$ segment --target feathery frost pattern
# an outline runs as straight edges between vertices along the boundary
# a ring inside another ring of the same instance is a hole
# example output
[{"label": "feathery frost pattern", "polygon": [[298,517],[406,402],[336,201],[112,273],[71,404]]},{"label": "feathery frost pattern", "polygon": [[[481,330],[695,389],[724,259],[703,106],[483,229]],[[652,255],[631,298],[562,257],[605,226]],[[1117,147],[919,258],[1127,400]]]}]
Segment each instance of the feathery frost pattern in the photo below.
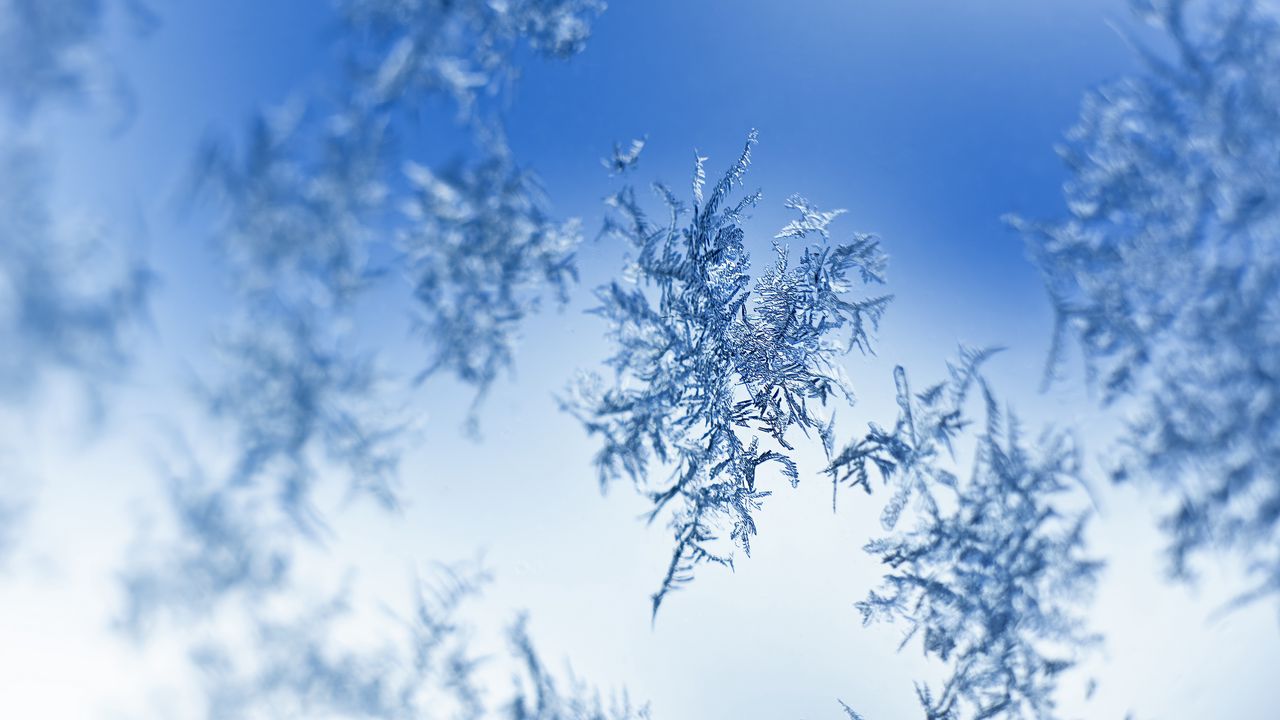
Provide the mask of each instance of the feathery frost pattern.
[{"label": "feathery frost pattern", "polygon": [[[550,453],[582,450],[539,424],[538,387],[509,385],[527,343],[544,369],[567,352],[536,317],[566,307],[579,279],[583,223],[560,215],[518,145],[535,136],[564,172],[599,125],[638,113],[668,130],[739,114],[738,83],[710,87],[746,67],[776,97],[797,97],[786,79],[801,74],[826,88],[869,53],[788,53],[777,48],[832,40],[821,21],[775,28],[776,16],[747,12],[732,32],[777,41],[746,63],[701,32],[712,16],[638,3],[591,38],[606,0],[329,0],[266,9],[246,2],[229,14],[177,4],[156,15],[145,0],[0,0],[0,483],[0,606],[23,621],[0,627],[1,716],[164,715],[218,719],[649,720],[651,709],[543,657],[527,614],[493,608],[504,597],[557,607],[576,627],[556,645],[595,655],[594,680],[626,669],[599,653],[651,652],[595,634],[628,576],[626,534],[606,533],[534,477]],[[857,720],[868,710],[932,720],[1042,720],[1116,713],[1087,672],[1108,628],[1118,642],[1150,631],[1110,590],[1091,608],[1105,566],[1085,540],[1098,532],[1082,457],[1070,429],[1028,434],[988,382],[994,349],[961,349],[939,384],[917,387],[898,364],[887,416],[848,431],[846,414],[856,401],[846,362],[878,351],[888,260],[876,236],[843,230],[846,210],[822,208],[801,195],[769,197],[786,217],[755,237],[762,194],[745,184],[759,140],[753,129],[722,175],[695,151],[690,186],[637,183],[650,136],[599,146],[611,186],[599,235],[622,260],[597,288],[583,321],[609,347],[557,397],[561,419],[580,426],[601,491],[628,484],[663,549],[651,556],[651,624],[676,592],[753,554],[771,495],[809,475],[823,503],[873,502],[877,518],[853,544],[835,524],[813,536],[866,561],[855,597],[827,598],[898,648],[859,648],[860,695],[819,690],[827,714]],[[1005,219],[1024,240],[1056,313],[1045,385],[1080,351],[1085,382],[1118,423],[1112,479],[1159,487],[1171,583],[1223,558],[1249,571],[1228,609],[1280,600],[1280,88],[1280,0],[1127,0],[1149,29],[1131,36],[1138,71],[1088,92],[1059,152],[1068,172],[1064,207],[1046,219]],[[1036,85],[1017,62],[1001,62],[1000,93],[953,73],[961,105],[931,124],[978,118],[970,152],[871,153],[872,161],[893,155],[918,200],[936,199],[961,237],[981,230],[967,208],[1008,190],[1039,207],[1006,128],[1041,132],[1055,98],[997,108],[986,101]],[[691,701],[707,716],[775,715],[828,680],[812,666],[848,649],[819,641],[802,663],[757,638],[705,623],[673,644],[656,703]],[[937,90],[939,77],[917,83],[910,60],[847,93],[824,93],[796,130],[844,154],[868,150],[867,140],[813,120],[879,108],[880,149],[917,140],[922,123],[900,99]],[[508,433],[487,449],[420,442],[426,414],[459,414],[476,441],[485,404],[500,400]],[[719,643],[728,660],[767,672],[770,692],[691,696],[712,686],[688,666]],[[1224,628],[1177,625],[1156,670],[1174,669],[1267,619],[1249,612]],[[485,601],[490,573],[479,563],[417,565],[426,546],[494,546],[518,574]],[[1117,655],[1104,678],[1137,705],[1188,708],[1186,690],[1141,687],[1148,671]],[[292,77],[296,85],[231,131],[184,150],[193,120],[274,94]],[[869,15],[859,47],[885,49],[883,31],[921,30],[902,58],[930,57],[935,27],[894,12]],[[1225,707],[1266,706],[1267,662],[1227,676]],[[954,319],[1007,332],[1021,323],[961,298]],[[883,698],[903,668],[868,665],[911,646],[928,668]],[[163,227],[154,262],[179,276],[157,278],[126,228]],[[589,39],[617,45],[551,84],[552,64],[583,51]],[[674,67],[695,68],[671,95],[701,102],[651,103],[653,84]],[[572,580],[585,532],[591,565],[609,564],[610,587]],[[1044,18],[1089,19],[1064,7],[1020,15],[1007,29],[1036,37]],[[825,614],[816,607],[778,636],[821,636]],[[756,610],[783,603],[799,566],[785,568]],[[934,297],[962,297],[966,285],[945,272],[926,279]],[[150,94],[137,130],[128,64],[148,65],[137,86]],[[1140,572],[1117,587],[1157,601],[1160,588]],[[989,61],[975,44],[947,44],[941,55]],[[990,288],[1010,308],[1026,300],[1022,284]],[[180,188],[164,185],[176,156],[190,167]],[[865,181],[869,173],[845,163],[825,176]],[[143,50],[124,41],[159,28],[165,37]],[[75,693],[48,693],[71,672],[85,680]],[[88,439],[65,417],[83,408],[92,422]],[[954,179],[977,172],[989,181],[957,194]],[[1174,602],[1162,610],[1183,621],[1201,608]],[[284,25],[320,29],[321,38],[276,33]],[[185,219],[168,216],[175,194],[191,203]],[[993,257],[981,252],[956,259],[970,269]],[[1126,567],[1136,546],[1107,549]],[[435,402],[461,388],[461,408]],[[564,99],[592,98],[586,115]],[[1031,409],[1070,415],[1059,402]],[[1087,43],[1054,51],[1090,55]],[[945,238],[914,244],[927,255]]]},{"label": "feathery frost pattern", "polygon": [[[988,353],[965,351],[947,381],[913,396],[901,366],[896,371],[900,415],[892,433],[873,426],[870,433],[837,456],[832,469],[868,489],[866,463],[874,463],[886,482],[898,485],[882,520],[890,535],[871,542],[864,548],[887,567],[882,585],[857,604],[865,622],[893,622],[904,627],[903,647],[919,636],[925,654],[946,663],[950,673],[940,690],[918,685],[918,697],[929,720],[972,718],[1052,718],[1058,679],[1096,639],[1085,630],[1080,605],[1090,597],[1101,564],[1084,556],[1086,512],[1068,511],[1071,491],[1081,489],[1078,454],[1067,436],[1046,433],[1034,447],[1027,446],[1011,413],[1002,413],[977,368]],[[985,424],[974,438],[974,467],[968,479],[961,479],[946,466],[954,463],[953,446],[967,426],[965,400],[975,385],[980,386],[985,403]],[[901,514],[913,495],[917,511],[907,519]]]},{"label": "feathery frost pattern", "polygon": [[[688,209],[666,186],[654,185],[667,208],[663,223],[651,222],[628,185],[608,200],[614,211],[605,230],[630,242],[636,257],[628,271],[639,283],[612,282],[596,291],[601,305],[593,311],[608,320],[617,350],[608,361],[618,380],[611,387],[594,375],[582,378],[565,404],[603,444],[596,461],[602,486],[627,477],[653,501],[650,521],[669,511],[675,543],[669,567],[652,601],[655,614],[669,591],[690,580],[697,564],[731,565],[731,556],[712,547],[723,526],[729,526],[729,537],[748,553],[756,527],[754,515],[769,492],[758,487],[757,470],[772,463],[795,486],[800,476],[790,454],[793,429],[830,438],[830,420],[817,414],[831,399],[853,400],[837,359],[854,346],[868,350],[870,337],[890,298],[853,299],[857,286],[882,283],[885,259],[875,238],[863,234],[844,244],[830,244],[827,227],[839,212],[820,212],[797,196],[786,203],[802,215],[775,237],[776,260],[752,283],[742,219],[761,197],[755,192],[734,201],[730,196],[748,169],[757,134],[751,133],[740,157],[705,195],[705,158],[696,156],[692,206]],[[814,239],[793,266],[789,249],[777,241]],[[651,476],[651,464],[669,472],[661,481]]]},{"label": "feathery frost pattern", "polygon": [[1242,600],[1280,592],[1280,319],[1280,49],[1280,22],[1253,2],[1204,3],[1170,0],[1136,4],[1140,14],[1164,32],[1173,45],[1171,56],[1142,48],[1146,73],[1101,88],[1086,97],[1079,121],[1061,152],[1073,176],[1066,187],[1068,218],[1048,225],[1014,220],[1026,233],[1057,311],[1060,333],[1076,337],[1091,376],[1098,377],[1108,402],[1128,398],[1136,407],[1116,479],[1142,475],[1164,484],[1181,502],[1166,520],[1173,574],[1191,577],[1193,558],[1211,547],[1238,551],[1258,580]]}]

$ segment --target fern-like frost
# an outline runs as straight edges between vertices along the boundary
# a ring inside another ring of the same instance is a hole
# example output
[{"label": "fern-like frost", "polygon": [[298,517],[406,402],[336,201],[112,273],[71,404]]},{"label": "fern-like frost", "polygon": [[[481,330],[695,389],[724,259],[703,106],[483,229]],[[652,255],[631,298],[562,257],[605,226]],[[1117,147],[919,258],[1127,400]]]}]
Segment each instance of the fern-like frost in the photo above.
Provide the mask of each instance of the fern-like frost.
[{"label": "fern-like frost", "polygon": [[[686,207],[665,185],[653,186],[666,211],[661,221],[650,220],[629,185],[611,197],[607,232],[628,242],[634,257],[627,273],[635,283],[616,281],[598,289],[596,313],[608,321],[615,352],[608,362],[616,374],[612,384],[589,374],[573,387],[565,405],[603,445],[595,461],[602,486],[627,477],[653,502],[650,521],[668,513],[675,543],[668,568],[653,599],[654,613],[671,590],[689,581],[699,564],[732,565],[732,556],[714,547],[723,530],[746,553],[757,530],[755,514],[770,491],[761,489],[757,474],[764,465],[774,467],[794,486],[800,473],[790,454],[796,433],[830,436],[830,419],[821,413],[834,401],[852,401],[852,392],[838,361],[851,347],[870,349],[870,336],[889,302],[888,296],[856,297],[855,291],[866,285],[882,283],[885,258],[873,237],[860,234],[842,245],[828,242],[827,225],[840,213],[819,211],[797,196],[787,202],[802,215],[774,238],[775,260],[753,279],[743,220],[760,199],[759,192],[732,197],[749,167],[756,136],[753,131],[738,159],[710,189],[706,188],[705,158],[695,156],[692,203]],[[797,261],[783,241],[808,241]]]},{"label": "fern-like frost", "polygon": [[[903,647],[918,638],[926,656],[945,662],[949,674],[940,689],[918,686],[918,698],[929,720],[1053,718],[1059,678],[1097,638],[1086,631],[1081,604],[1090,597],[1101,565],[1084,554],[1087,511],[1071,510],[1073,496],[1079,505],[1081,485],[1078,454],[1068,436],[1046,433],[1038,443],[1027,444],[1011,411],[1003,413],[977,369],[989,352],[964,351],[945,382],[912,394],[901,366],[896,371],[900,417],[890,433],[876,427],[835,457],[831,472],[870,491],[869,468],[875,468],[893,491],[882,519],[888,535],[870,542],[864,549],[882,562],[886,572],[881,585],[856,605],[865,623],[889,622],[904,628]],[[963,480],[952,471],[954,447],[962,440],[973,445],[973,470]],[[968,429],[967,397],[978,388],[985,403],[985,422],[974,431]],[[915,513],[902,513],[914,499]]]}]

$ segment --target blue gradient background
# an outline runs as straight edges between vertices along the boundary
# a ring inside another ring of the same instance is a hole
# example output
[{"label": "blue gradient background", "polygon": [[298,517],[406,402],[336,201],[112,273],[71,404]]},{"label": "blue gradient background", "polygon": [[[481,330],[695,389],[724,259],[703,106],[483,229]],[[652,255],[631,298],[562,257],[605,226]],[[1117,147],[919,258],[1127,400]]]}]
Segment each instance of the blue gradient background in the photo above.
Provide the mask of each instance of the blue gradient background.
[{"label": "blue gradient background", "polygon": [[[639,176],[685,188],[696,146],[713,170],[728,164],[751,127],[762,135],[747,185],[762,187],[766,198],[750,223],[761,250],[787,217],[781,201],[795,191],[824,207],[845,207],[836,232],[875,231],[891,256],[891,305],[874,358],[850,357],[845,364],[862,399],[841,414],[845,438],[871,420],[893,416],[891,368],[901,362],[921,381],[940,377],[958,342],[1009,347],[989,368],[998,390],[1033,428],[1047,422],[1079,429],[1088,451],[1105,451],[1110,429],[1077,371],[1045,393],[1038,390],[1052,319],[1038,276],[1001,214],[1059,215],[1064,173],[1052,147],[1073,122],[1084,90],[1135,69],[1133,54],[1110,24],[1133,25],[1119,0],[1055,2],[615,0],[597,22],[585,53],[565,63],[529,58],[507,118],[516,155],[541,175],[558,215],[581,217],[591,236],[612,183],[598,163],[614,142],[647,135]],[[590,463],[594,448],[554,399],[579,367],[592,367],[607,354],[600,321],[586,314],[591,288],[619,271],[621,250],[602,240],[581,248],[582,282],[565,310],[538,315],[527,327],[515,377],[500,382],[481,411],[483,439],[473,442],[461,430],[471,391],[437,379],[404,400],[425,412],[425,429],[402,468],[408,507],[391,523],[375,508],[327,498],[339,541],[316,551],[304,569],[321,579],[358,560],[361,594],[390,604],[405,593],[413,566],[483,553],[498,579],[476,614],[500,624],[525,607],[547,658],[569,658],[585,678],[650,701],[656,718],[835,718],[838,696],[872,719],[916,716],[912,680],[937,676],[913,645],[899,653],[892,628],[863,629],[852,605],[879,577],[860,546],[878,530],[874,505],[848,493],[833,516],[817,448],[801,450],[803,484],[793,492],[780,482],[765,509],[754,555],[732,574],[707,570],[650,625],[647,600],[666,564],[669,533],[638,521],[644,505],[621,486],[601,499]],[[232,0],[158,5],[162,26],[140,41],[113,17],[112,49],[138,100],[136,116],[118,133],[99,116],[65,113],[44,130],[57,141],[56,193],[132,230],[162,279],[139,368],[99,430],[67,433],[83,410],[73,389],[53,385],[33,412],[4,419],[30,488],[26,535],[0,590],[0,701],[1,717],[179,716],[185,695],[174,667],[179,647],[133,647],[106,628],[120,601],[114,579],[140,523],[159,516],[157,449],[177,430],[200,423],[186,385],[208,365],[208,339],[228,303],[203,209],[188,207],[183,191],[197,143],[209,133],[234,136],[257,108],[281,102],[324,79],[333,20],[319,3]],[[1280,626],[1270,605],[1210,617],[1240,583],[1233,568],[1210,569],[1196,589],[1167,585],[1160,575],[1159,496],[1097,482],[1093,552],[1110,562],[1090,619],[1107,644],[1063,691],[1069,717],[1274,719],[1280,703]],[[407,333],[403,287],[392,283],[364,302],[360,335],[380,347],[386,368],[405,377],[419,368],[421,353]],[[446,158],[456,139],[445,116],[426,119],[410,146]],[[201,449],[214,454],[231,439],[197,435]],[[1081,699],[1084,679],[1100,681],[1092,702]]]}]

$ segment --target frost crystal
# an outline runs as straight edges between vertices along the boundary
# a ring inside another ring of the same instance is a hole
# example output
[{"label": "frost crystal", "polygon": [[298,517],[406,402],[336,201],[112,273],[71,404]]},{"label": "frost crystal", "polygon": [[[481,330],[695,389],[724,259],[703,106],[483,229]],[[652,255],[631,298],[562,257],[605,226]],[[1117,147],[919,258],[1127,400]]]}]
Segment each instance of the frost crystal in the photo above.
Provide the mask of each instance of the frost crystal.
[{"label": "frost crystal", "polygon": [[[756,136],[752,132],[740,157],[704,198],[704,158],[696,157],[691,211],[663,185],[654,186],[668,212],[666,224],[655,224],[645,215],[629,185],[609,199],[614,211],[605,228],[632,244],[638,287],[614,281],[596,292],[601,305],[593,311],[608,320],[617,352],[607,361],[617,375],[611,387],[592,375],[577,383],[565,404],[603,444],[596,461],[602,486],[626,476],[653,501],[650,521],[670,508],[675,545],[669,567],[653,600],[654,613],[669,591],[690,579],[697,564],[731,564],[731,557],[711,548],[723,524],[730,525],[730,537],[749,554],[756,526],[753,514],[770,493],[757,487],[757,469],[775,463],[794,486],[799,477],[788,435],[793,428],[830,437],[830,422],[815,412],[834,398],[853,399],[837,359],[854,346],[868,350],[869,336],[890,298],[852,299],[854,287],[881,282],[885,259],[876,240],[864,234],[838,246],[827,243],[827,225],[838,213],[822,213],[797,196],[787,202],[802,215],[775,237],[776,260],[752,283],[742,221],[745,212],[759,201],[759,192],[732,201],[730,195],[746,173]],[[782,240],[802,240],[818,235],[794,265]],[[654,461],[670,472],[661,482],[649,476]]]},{"label": "frost crystal", "polygon": [[1066,188],[1068,218],[1048,225],[1014,220],[1025,233],[1058,313],[1059,334],[1077,338],[1091,376],[1099,378],[1108,402],[1127,399],[1135,406],[1117,479],[1137,475],[1157,479],[1180,498],[1180,505],[1167,519],[1172,571],[1189,577],[1193,556],[1209,548],[1231,549],[1242,555],[1259,581],[1246,598],[1280,591],[1280,483],[1275,470],[1280,454],[1280,183],[1280,23],[1250,2],[1196,3],[1168,0],[1137,4],[1137,10],[1170,38],[1174,51],[1169,58],[1143,48],[1146,73],[1101,88],[1086,97],[1079,121],[1061,152],[1072,177]]},{"label": "frost crystal", "polygon": [[[1058,677],[1073,665],[1080,651],[1097,640],[1086,632],[1077,605],[1090,596],[1101,564],[1082,556],[1087,513],[1066,511],[1066,493],[1080,487],[1078,455],[1066,435],[1045,434],[1035,448],[1026,447],[1012,413],[1002,413],[976,369],[987,353],[967,352],[951,367],[951,379],[913,396],[902,368],[896,370],[900,416],[891,433],[877,427],[834,459],[832,471],[870,490],[866,465],[875,464],[885,481],[898,486],[882,517],[888,536],[870,542],[865,549],[887,566],[882,586],[857,604],[865,622],[897,622],[905,628],[903,647],[918,635],[926,655],[946,662],[950,674],[940,690],[918,685],[918,696],[928,718],[952,720],[963,718],[1052,718]],[[953,444],[967,425],[964,408],[973,385],[980,385],[986,404],[986,423],[974,439],[974,465],[968,479],[960,479],[947,466],[953,463]],[[918,511],[905,520],[901,513],[914,494]]]}]

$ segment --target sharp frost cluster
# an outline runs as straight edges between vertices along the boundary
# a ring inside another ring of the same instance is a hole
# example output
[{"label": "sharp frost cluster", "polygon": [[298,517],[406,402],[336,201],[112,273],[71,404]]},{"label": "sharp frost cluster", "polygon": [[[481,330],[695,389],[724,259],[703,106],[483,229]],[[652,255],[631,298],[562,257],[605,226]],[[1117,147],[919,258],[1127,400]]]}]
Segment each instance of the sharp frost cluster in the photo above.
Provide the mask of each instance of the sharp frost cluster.
[{"label": "sharp frost cluster", "polygon": [[[747,172],[756,135],[752,132],[739,158],[707,192],[703,157],[696,157],[691,206],[661,184],[653,186],[664,204],[664,217],[651,221],[629,185],[611,197],[607,232],[628,242],[634,255],[628,271],[635,282],[613,282],[596,291],[600,304],[594,312],[607,319],[616,351],[608,361],[616,376],[613,384],[593,375],[580,380],[566,405],[603,444],[596,461],[602,486],[626,477],[652,500],[651,520],[669,511],[675,544],[669,566],[652,601],[655,613],[668,592],[690,579],[697,564],[731,565],[731,556],[712,545],[724,530],[748,554],[756,526],[754,514],[767,495],[757,473],[772,464],[794,485],[800,476],[790,453],[797,431],[829,439],[831,415],[822,416],[830,402],[853,400],[838,359],[854,347],[869,349],[870,335],[888,303],[888,296],[855,297],[855,290],[882,283],[885,259],[874,237],[856,234],[849,243],[830,243],[828,227],[841,211],[823,212],[796,196],[786,203],[800,215],[774,237],[775,258],[753,281],[743,217],[761,199],[758,191],[735,199],[732,194]],[[786,242],[805,242],[800,258],[793,259]],[[635,163],[634,149],[615,163],[623,169]]]}]

